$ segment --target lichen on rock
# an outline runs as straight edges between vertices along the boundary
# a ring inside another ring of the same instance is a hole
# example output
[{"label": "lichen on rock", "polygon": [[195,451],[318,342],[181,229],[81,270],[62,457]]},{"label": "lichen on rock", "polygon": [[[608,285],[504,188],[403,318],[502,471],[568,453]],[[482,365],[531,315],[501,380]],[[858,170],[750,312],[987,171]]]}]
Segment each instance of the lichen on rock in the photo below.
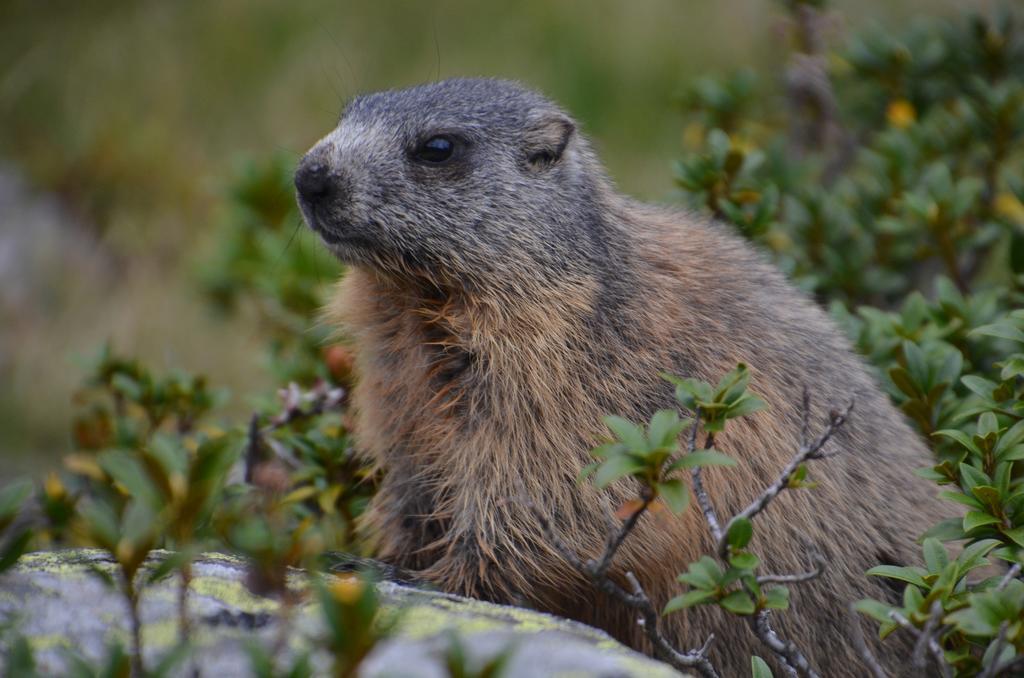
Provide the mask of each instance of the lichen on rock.
[{"label": "lichen on rock", "polygon": [[[455,633],[470,663],[481,665],[501,653],[508,653],[505,676],[679,676],[673,669],[622,646],[602,632],[578,623],[527,610],[482,602],[390,582],[376,584],[382,614],[398,619],[389,636],[378,644],[360,667],[360,677],[442,678],[448,674],[443,660]],[[7,623],[30,643],[41,675],[61,675],[66,671],[68,650],[95,662],[102,658],[111,640],[129,646],[128,612],[124,600],[98,573],[115,574],[115,564],[100,550],[79,549],[28,554],[11,570],[0,576],[0,623]],[[189,595],[193,651],[191,663],[204,675],[220,678],[252,675],[246,644],[254,641],[270,648],[281,635],[277,601],[255,595],[246,588],[244,561],[212,552],[196,560]],[[142,632],[146,665],[152,666],[177,643],[177,582],[173,577],[145,587],[141,602]],[[321,616],[312,596],[291,612],[285,654],[310,650],[323,630]],[[311,654],[315,674],[327,673],[331,661],[325,650],[317,649]],[[306,578],[298,571],[289,583],[300,592],[306,585]],[[146,567],[153,567],[164,554],[157,552]]]}]

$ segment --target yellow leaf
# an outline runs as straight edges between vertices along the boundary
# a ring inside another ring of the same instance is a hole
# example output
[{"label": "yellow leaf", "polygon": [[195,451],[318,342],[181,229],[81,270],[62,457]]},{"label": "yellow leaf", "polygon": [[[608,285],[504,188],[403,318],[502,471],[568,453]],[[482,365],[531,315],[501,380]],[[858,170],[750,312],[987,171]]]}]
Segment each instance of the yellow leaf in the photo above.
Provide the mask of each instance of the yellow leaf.
[{"label": "yellow leaf", "polygon": [[98,481],[102,481],[107,477],[99,465],[93,455],[81,454],[67,454],[63,460],[64,466],[73,473],[91,478]]},{"label": "yellow leaf", "polygon": [[889,103],[886,113],[887,121],[894,127],[901,129],[907,128],[916,121],[916,111],[913,105],[907,99],[896,99]]},{"label": "yellow leaf", "polygon": [[995,196],[994,206],[995,212],[1020,226],[1024,226],[1024,205],[1014,194],[1007,192],[1000,192]]},{"label": "yellow leaf", "polygon": [[60,499],[65,495],[66,491],[64,486],[60,478],[56,472],[51,471],[47,476],[44,482],[44,492],[49,499]]},{"label": "yellow leaf", "polygon": [[332,596],[340,603],[350,605],[358,601],[363,592],[364,583],[360,580],[358,576],[353,574],[347,574],[336,577],[335,581],[329,587]]},{"label": "yellow leaf", "polygon": [[283,498],[281,502],[283,504],[295,503],[303,501],[315,495],[317,490],[312,486],[302,486],[292,491]]}]

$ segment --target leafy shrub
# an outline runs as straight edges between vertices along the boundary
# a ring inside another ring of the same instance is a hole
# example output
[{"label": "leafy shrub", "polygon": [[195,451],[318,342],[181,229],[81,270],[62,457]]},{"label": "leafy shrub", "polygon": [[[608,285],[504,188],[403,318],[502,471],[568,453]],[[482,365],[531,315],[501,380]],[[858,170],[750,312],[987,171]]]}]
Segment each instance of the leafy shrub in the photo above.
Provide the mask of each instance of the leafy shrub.
[{"label": "leafy shrub", "polygon": [[[1020,13],[1009,10],[952,21],[923,21],[902,37],[877,29],[856,37],[844,48],[829,54],[822,49],[824,15],[817,2],[787,2],[793,47],[781,88],[758,82],[750,72],[698,81],[682,100],[690,121],[685,137],[693,147],[678,163],[677,183],[685,200],[693,207],[728,222],[768,252],[796,282],[826,305],[877,370],[879,382],[935,449],[937,465],[919,472],[947,489],[942,496],[968,508],[963,517],[944,521],[925,535],[925,568],[875,568],[869,573],[907,583],[902,608],[865,600],[859,608],[879,620],[883,637],[900,629],[935,642],[937,661],[964,676],[1010,670],[1024,650],[1018,576],[1024,557],[1024,493],[1019,464],[1024,454],[1024,224],[1024,29]],[[1012,567],[1004,577],[967,578],[994,558]],[[940,543],[966,539],[966,548],[954,558]]]},{"label": "leafy shrub", "polygon": [[[871,29],[833,52],[826,49],[829,15],[818,0],[786,0],[789,55],[782,78],[763,79],[752,71],[697,80],[681,99],[688,147],[675,172],[681,198],[692,207],[728,223],[767,252],[789,276],[826,306],[877,371],[879,383],[933,446],[936,464],[920,473],[940,485],[946,498],[967,510],[922,535],[923,567],[878,566],[867,573],[905,583],[902,605],[860,600],[856,608],[880,622],[880,634],[911,633],[942,670],[960,675],[993,675],[1019,668],[1024,654],[1024,475],[1024,154],[1024,26],[1018,11],[922,22],[902,36]],[[340,266],[320,252],[294,210],[290,161],[281,156],[241,167],[229,191],[228,209],[199,277],[212,307],[224,313],[256,312],[266,332],[270,368],[284,390],[256,397],[257,410],[247,423],[212,423],[224,395],[186,374],[158,375],[105,349],[81,391],[73,433],[75,448],[60,473],[0,490],[0,572],[30,548],[87,543],[106,549],[117,564],[116,586],[129,602],[135,631],[130,656],[114,646],[106,663],[108,672],[167,668],[142,666],[136,607],[148,581],[175,574],[180,578],[181,644],[187,648],[189,561],[200,549],[219,548],[248,558],[255,590],[282,599],[281,615],[289,615],[294,596],[284,573],[292,565],[317,570],[324,550],[362,548],[353,525],[375,487],[373,476],[353,454],[343,412],[352,359],[315,319]],[[640,495],[620,511],[623,522],[600,560],[579,562],[570,544],[558,547],[598,585],[636,606],[657,652],[677,665],[708,673],[706,647],[678,652],[657,635],[657,614],[715,604],[750,622],[760,638],[771,613],[788,607],[788,585],[815,574],[758,575],[759,557],[747,550],[759,511],[781,491],[810,487],[805,466],[845,415],[836,414],[816,440],[806,442],[757,504],[722,522],[709,509],[700,481],[703,466],[735,463],[714,445],[714,434],[762,404],[747,389],[742,365],[714,385],[671,376],[680,408],[693,416],[662,410],[641,426],[614,416],[606,420],[614,439],[593,451],[596,462],[582,471],[602,488],[627,475],[637,479]],[[687,590],[658,612],[633,580],[628,590],[604,577],[619,546],[645,512],[663,503],[674,512],[685,511],[694,495],[719,548],[679,575]],[[331,649],[339,675],[350,673],[386,629],[375,625],[376,603],[367,577],[313,583],[328,623],[320,645]],[[309,675],[308,656],[282,668],[275,648],[253,648],[253,670],[259,675]],[[767,647],[798,672],[806,673],[797,645],[811,638]],[[11,666],[34,670],[27,643],[9,641]],[[462,652],[454,642],[447,663],[465,673]],[[176,553],[153,566],[146,557],[160,547]],[[766,662],[754,656],[753,675],[771,675]],[[988,578],[977,574],[995,562],[1005,570]],[[942,543],[958,539],[965,547],[952,552]],[[697,447],[697,420],[708,437]]]}]

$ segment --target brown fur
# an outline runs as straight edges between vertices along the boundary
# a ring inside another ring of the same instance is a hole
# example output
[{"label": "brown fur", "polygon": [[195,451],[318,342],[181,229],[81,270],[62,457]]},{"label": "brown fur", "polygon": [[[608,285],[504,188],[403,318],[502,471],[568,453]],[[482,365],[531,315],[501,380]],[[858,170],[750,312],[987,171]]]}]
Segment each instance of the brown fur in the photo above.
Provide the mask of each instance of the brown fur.
[{"label": "brown fur", "polygon": [[[915,538],[938,513],[929,487],[909,472],[928,463],[927,451],[866,374],[824,314],[737,240],[683,215],[622,204],[622,226],[634,228],[636,295],[621,312],[629,332],[618,341],[588,335],[587,319],[599,301],[596,280],[568,279],[560,289],[523,289],[508,297],[480,298],[455,290],[426,292],[368,270],[354,269],[344,281],[335,302],[336,318],[354,340],[361,382],[354,395],[361,446],[387,475],[364,525],[377,539],[380,558],[416,569],[447,591],[504,602],[524,599],[537,607],[596,625],[639,647],[641,635],[631,614],[599,596],[552,548],[523,500],[531,501],[552,517],[563,539],[591,557],[599,552],[609,509],[631,495],[621,486],[609,498],[575,480],[591,449],[606,433],[599,422],[602,413],[623,413],[639,420],[671,402],[657,372],[664,369],[712,381],[741,361],[752,366],[751,389],[769,402],[771,409],[730,425],[717,445],[741,461],[736,468],[707,470],[706,487],[719,512],[726,517],[756,497],[792,456],[798,445],[800,392],[805,383],[814,393],[814,422],[857,395],[856,413],[838,439],[843,453],[813,467],[817,489],[784,493],[757,523],[755,548],[771,572],[800,572],[809,568],[805,545],[814,543],[830,561],[824,578],[793,588],[793,606],[780,625],[802,643],[825,675],[862,675],[844,637],[846,604],[866,596],[885,597],[887,592],[862,574],[874,564],[915,560]],[[644,519],[617,560],[614,572],[634,571],[659,605],[681,590],[673,577],[713,547],[700,513],[693,507],[677,519]],[[710,630],[718,636],[712,657],[737,670],[757,651],[742,623],[697,609],[666,618],[667,627],[683,646],[698,644]]]},{"label": "brown fur", "polygon": [[[720,515],[727,518],[758,495],[792,457],[799,443],[801,388],[813,391],[813,422],[820,427],[828,411],[856,398],[855,414],[830,444],[842,453],[812,466],[817,489],[785,492],[756,520],[753,550],[762,557],[765,572],[790,573],[809,569],[808,546],[819,549],[829,562],[823,578],[793,587],[791,610],[774,616],[780,632],[796,639],[823,676],[865,676],[847,639],[847,604],[863,597],[892,598],[893,590],[863,572],[874,564],[916,561],[915,538],[942,514],[931,486],[910,473],[929,462],[929,452],[877,386],[828,317],[744,241],[689,214],[641,205],[617,195],[581,140],[567,150],[593,183],[587,210],[601,215],[601,242],[615,244],[599,266],[572,265],[552,276],[504,268],[496,262],[493,284],[480,282],[479,271],[465,271],[473,285],[460,278],[461,250],[442,275],[409,266],[377,266],[367,257],[354,261],[330,310],[331,319],[353,340],[359,381],[353,393],[358,444],[385,476],[362,524],[383,559],[414,570],[446,591],[501,602],[520,602],[598,626],[640,649],[645,645],[633,612],[599,594],[555,551],[531,512],[530,503],[547,513],[562,539],[588,558],[600,553],[612,511],[636,493],[626,481],[603,493],[576,479],[592,447],[607,435],[600,416],[615,413],[641,422],[658,408],[675,407],[671,387],[657,376],[662,371],[714,381],[741,361],[752,367],[751,387],[771,408],[731,424],[717,442],[739,465],[706,470],[705,485]],[[614,562],[613,577],[634,570],[658,607],[683,589],[674,579],[689,563],[714,550],[703,518],[693,505],[680,516],[645,516]],[[713,631],[712,661],[728,675],[746,674],[751,653],[770,658],[743,622],[708,606],[664,617],[665,632],[682,648],[697,646]],[[892,664],[906,648],[889,641],[878,650]],[[531,225],[512,212],[507,220],[529,238]]]}]

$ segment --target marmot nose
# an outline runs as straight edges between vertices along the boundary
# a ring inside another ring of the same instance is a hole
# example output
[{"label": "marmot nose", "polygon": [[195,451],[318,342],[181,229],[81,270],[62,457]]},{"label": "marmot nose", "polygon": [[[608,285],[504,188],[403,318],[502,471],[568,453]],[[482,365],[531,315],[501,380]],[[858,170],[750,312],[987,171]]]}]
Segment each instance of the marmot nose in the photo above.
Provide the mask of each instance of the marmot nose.
[{"label": "marmot nose", "polygon": [[300,198],[308,204],[314,204],[322,202],[329,198],[333,194],[332,179],[328,166],[320,160],[309,160],[301,163],[294,176],[294,182]]}]

